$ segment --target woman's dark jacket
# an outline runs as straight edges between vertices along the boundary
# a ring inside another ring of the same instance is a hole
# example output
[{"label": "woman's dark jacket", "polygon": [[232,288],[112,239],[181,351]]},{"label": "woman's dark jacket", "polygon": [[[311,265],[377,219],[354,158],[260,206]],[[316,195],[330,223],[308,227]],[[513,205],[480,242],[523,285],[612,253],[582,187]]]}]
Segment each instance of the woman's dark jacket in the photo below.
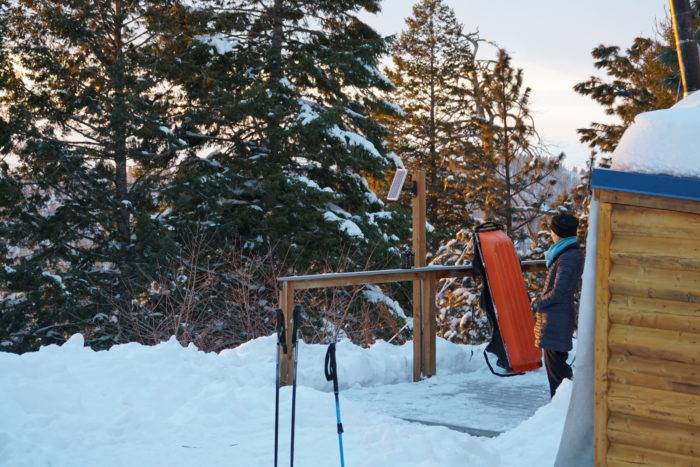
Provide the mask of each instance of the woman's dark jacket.
[{"label": "woman's dark jacket", "polygon": [[533,310],[536,314],[536,327],[535,331],[538,347],[562,352],[571,350],[575,316],[576,316],[574,298],[583,270],[583,257],[582,250],[578,244],[573,244],[559,253],[555,258],[548,269],[543,292],[533,305]]}]

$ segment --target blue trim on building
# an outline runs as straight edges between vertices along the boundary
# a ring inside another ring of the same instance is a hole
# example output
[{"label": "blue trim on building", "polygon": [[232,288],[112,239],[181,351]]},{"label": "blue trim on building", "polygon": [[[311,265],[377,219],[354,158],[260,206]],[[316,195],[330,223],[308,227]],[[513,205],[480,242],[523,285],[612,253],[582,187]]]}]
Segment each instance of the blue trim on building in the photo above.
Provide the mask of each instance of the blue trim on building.
[{"label": "blue trim on building", "polygon": [[627,192],[660,197],[676,198],[696,201],[700,201],[700,178],[679,177],[666,175],[629,172],[624,172],[608,169],[593,169],[592,180],[592,189],[603,189]]}]

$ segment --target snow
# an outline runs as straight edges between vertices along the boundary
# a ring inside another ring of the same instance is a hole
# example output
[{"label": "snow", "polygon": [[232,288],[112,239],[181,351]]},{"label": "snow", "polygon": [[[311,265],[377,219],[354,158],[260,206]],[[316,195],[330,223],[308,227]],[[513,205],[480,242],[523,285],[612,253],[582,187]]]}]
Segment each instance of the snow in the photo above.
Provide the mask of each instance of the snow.
[{"label": "snow", "polygon": [[381,155],[374,145],[368,140],[362,136],[354,132],[340,129],[337,125],[335,125],[327,130],[328,134],[342,142],[344,144],[359,147],[370,153],[376,158],[383,159]]},{"label": "snow", "polygon": [[368,285],[363,292],[364,297],[371,303],[382,303],[386,305],[392,313],[392,314],[407,321],[407,317],[404,311],[398,302],[392,299],[382,292],[382,291],[379,287],[372,285]]},{"label": "snow", "polygon": [[320,191],[326,192],[333,193],[333,188],[327,187],[321,188],[318,183],[312,180],[305,176],[301,175],[292,175],[291,178],[298,181],[307,186],[313,189]]},{"label": "snow", "polygon": [[232,51],[239,46],[238,40],[231,38],[227,37],[221,34],[215,34],[213,35],[201,35],[196,37],[197,40],[213,47],[219,55],[223,55],[227,53]]},{"label": "snow", "polygon": [[581,296],[580,300],[576,349],[576,376],[573,381],[572,395],[567,414],[556,463],[560,467],[587,467],[593,465],[593,401],[595,306],[596,272],[596,255],[597,249],[596,238],[598,226],[598,200],[592,200],[590,210]]},{"label": "snow", "polygon": [[693,177],[700,177],[700,96],[700,92],[695,92],[668,109],[658,110],[639,114],[625,132],[612,156],[612,168],[616,170]]},{"label": "snow", "polygon": [[313,110],[309,101],[303,100],[299,100],[300,112],[297,118],[301,125],[307,125],[319,118],[319,114]]},{"label": "snow", "polygon": [[405,111],[397,104],[396,103],[384,100],[382,103],[384,106],[390,109],[394,112],[400,117],[405,117]]},{"label": "snow", "polygon": [[58,285],[61,289],[65,290],[66,288],[65,284],[63,282],[62,278],[58,275],[45,271],[42,271],[42,276],[47,278],[51,280]]},{"label": "snow", "polygon": [[294,90],[294,86],[293,85],[289,80],[288,78],[284,77],[280,79],[279,78],[279,83],[284,87],[290,90]]},{"label": "snow", "polygon": [[397,169],[401,169],[405,168],[404,164],[400,158],[395,152],[392,151],[387,154],[387,157],[394,162],[394,164]]},{"label": "snow", "polygon": [[[111,467],[134,465],[163,466],[238,466],[271,465],[273,452],[274,408],[275,336],[263,337],[219,354],[199,352],[194,346],[183,347],[174,339],[152,347],[133,343],[115,346],[109,351],[96,352],[84,347],[84,339],[77,334],[60,347],[54,345],[21,355],[0,352],[0,458],[5,466],[21,467],[52,465],[66,467],[92,465]],[[546,378],[542,371],[516,378],[491,378],[489,387],[479,347],[461,346],[437,339],[439,376],[419,383],[410,383],[412,341],[398,347],[381,341],[366,350],[346,341],[339,342],[337,350],[341,391],[340,399],[347,465],[363,467],[389,466],[490,466],[551,465],[571,386],[565,381],[551,404],[539,408],[533,417],[496,438],[478,437],[444,427],[409,422],[376,410],[369,398],[376,402],[415,391],[403,414],[408,419],[419,405],[429,404],[435,417],[453,412],[460,399],[459,393],[441,400],[434,391],[459,390],[474,381],[486,384],[484,398],[497,396],[488,389],[510,387],[514,405],[526,405],[526,401],[517,400],[517,389],[538,380],[545,395]],[[295,458],[297,465],[336,465],[338,461],[334,403],[330,385],[322,373],[326,346],[301,344],[299,348]],[[283,464],[288,459],[291,387],[281,388],[280,449]],[[466,423],[475,423],[485,414],[473,409]],[[418,394],[433,394],[428,400],[417,399]]]},{"label": "snow", "polygon": [[174,134],[173,130],[166,126],[159,126],[159,129],[164,133],[168,135],[173,136]]},{"label": "snow", "polygon": [[339,222],[339,229],[344,232],[350,236],[362,239],[364,239],[364,235],[362,231],[358,225],[352,221],[348,219],[343,219],[338,216],[329,210],[324,213],[324,219],[329,222]]},{"label": "snow", "polygon": [[369,73],[382,82],[386,85],[393,87],[393,83],[381,72],[374,66],[367,63],[360,58],[355,58]]}]

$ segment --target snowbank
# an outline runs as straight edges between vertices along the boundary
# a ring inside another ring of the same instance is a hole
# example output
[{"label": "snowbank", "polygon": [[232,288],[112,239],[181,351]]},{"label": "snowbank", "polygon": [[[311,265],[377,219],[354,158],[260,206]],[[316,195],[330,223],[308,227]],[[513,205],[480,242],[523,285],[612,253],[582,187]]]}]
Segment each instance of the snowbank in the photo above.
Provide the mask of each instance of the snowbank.
[{"label": "snowbank", "polygon": [[586,245],[586,255],[584,267],[581,297],[580,301],[576,347],[576,368],[571,397],[555,464],[561,467],[587,467],[593,465],[593,409],[595,311],[596,266],[598,216],[598,201],[592,200],[590,208],[589,224]]},{"label": "snowbank", "polygon": [[624,133],[612,157],[612,168],[617,170],[647,173],[657,173],[680,176],[700,177],[700,92],[695,92],[668,109],[647,112],[637,115],[634,122]]},{"label": "snowbank", "polygon": [[[135,344],[118,345],[109,351],[95,352],[83,346],[83,338],[77,334],[61,347],[51,346],[23,355],[0,353],[0,464],[15,467],[49,465],[65,467],[94,465],[105,466],[255,466],[272,464],[274,393],[275,337],[264,337],[219,354],[201,352],[192,346],[183,349],[174,339],[152,347]],[[377,413],[356,400],[352,401],[341,395],[347,463],[353,466],[459,466],[540,465],[556,451],[569,388],[565,384],[553,403],[540,409],[532,419],[495,440],[474,437],[442,427],[420,425]],[[326,346],[304,345],[300,346],[296,455],[297,465],[334,465],[338,462],[333,397],[321,371]],[[398,347],[381,342],[366,350],[345,341],[338,346],[340,380],[343,388],[411,381],[411,343]],[[441,373],[469,372],[482,367],[480,349],[438,341],[438,367]],[[283,388],[280,445],[283,460],[288,454],[290,388]]]}]

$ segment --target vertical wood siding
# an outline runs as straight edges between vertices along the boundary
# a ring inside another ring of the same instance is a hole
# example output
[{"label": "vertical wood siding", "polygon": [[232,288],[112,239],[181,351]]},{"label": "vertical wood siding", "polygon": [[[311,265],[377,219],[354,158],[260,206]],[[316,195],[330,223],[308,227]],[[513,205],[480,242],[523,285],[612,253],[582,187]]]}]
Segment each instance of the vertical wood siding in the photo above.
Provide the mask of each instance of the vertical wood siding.
[{"label": "vertical wood siding", "polygon": [[601,202],[598,233],[596,318],[595,445],[596,465],[661,465],[700,466],[700,214]]}]

